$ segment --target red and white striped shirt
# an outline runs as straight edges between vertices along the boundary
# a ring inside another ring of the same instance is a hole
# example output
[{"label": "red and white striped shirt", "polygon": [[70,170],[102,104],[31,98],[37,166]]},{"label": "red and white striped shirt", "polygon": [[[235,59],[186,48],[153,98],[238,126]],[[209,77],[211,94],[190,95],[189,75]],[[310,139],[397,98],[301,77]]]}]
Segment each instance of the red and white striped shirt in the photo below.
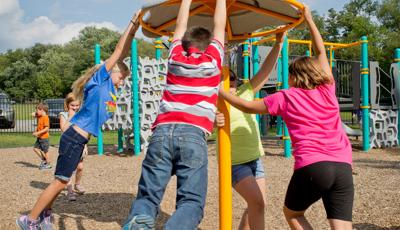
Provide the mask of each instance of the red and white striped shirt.
[{"label": "red and white striped shirt", "polygon": [[160,105],[159,113],[153,125],[154,129],[157,125],[176,123],[193,125],[202,129],[208,133],[212,132],[215,116],[219,85],[223,59],[224,55],[224,49],[222,44],[214,39],[204,52],[193,47],[189,48],[188,54],[183,49],[181,40],[176,40],[171,44],[168,65],[167,82]]}]

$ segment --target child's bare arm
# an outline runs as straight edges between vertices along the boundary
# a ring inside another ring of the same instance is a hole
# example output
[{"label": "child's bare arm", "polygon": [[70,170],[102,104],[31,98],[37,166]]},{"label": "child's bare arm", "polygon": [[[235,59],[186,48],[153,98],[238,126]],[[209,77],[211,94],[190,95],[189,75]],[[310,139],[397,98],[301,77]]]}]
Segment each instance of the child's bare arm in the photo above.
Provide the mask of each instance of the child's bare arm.
[{"label": "child's bare arm", "polygon": [[191,0],[182,0],[177,19],[176,26],[174,33],[173,40],[182,39],[187,29],[187,27],[189,16],[190,8],[191,4]]},{"label": "child's bare arm", "polygon": [[225,30],[227,18],[226,5],[226,0],[217,0],[216,2],[216,6],[214,16],[214,32],[213,30],[214,38],[216,39],[222,44],[226,43],[225,42]]},{"label": "child's bare arm", "polygon": [[268,114],[268,110],[263,100],[252,101],[248,101],[224,91],[225,90],[221,89],[219,91],[219,96],[221,96],[233,106],[245,113],[254,114]]},{"label": "child's bare arm", "polygon": [[139,27],[139,17],[141,10],[140,10],[135,13],[135,14],[131,20],[130,20],[129,24],[124,33],[117,44],[115,49],[113,53],[107,61],[106,63],[106,67],[107,71],[113,70],[112,69],[118,61],[119,60],[121,60],[125,57],[129,50],[131,45],[131,42],[136,32]]},{"label": "child's bare arm", "polygon": [[329,63],[328,59],[326,55],[326,51],[324,43],[321,35],[316,25],[313,20],[311,12],[308,6],[305,6],[304,11],[305,20],[309,28],[311,35],[313,47],[318,61],[321,66],[323,71],[327,74],[332,77],[332,81],[333,79],[333,75]]},{"label": "child's bare arm", "polygon": [[271,51],[265,60],[257,74],[250,80],[250,83],[253,89],[253,92],[256,93],[261,90],[261,89],[269,79],[269,76],[275,65],[279,57],[280,51],[282,48],[283,41],[286,34],[286,32],[284,32],[276,34],[276,42]]}]

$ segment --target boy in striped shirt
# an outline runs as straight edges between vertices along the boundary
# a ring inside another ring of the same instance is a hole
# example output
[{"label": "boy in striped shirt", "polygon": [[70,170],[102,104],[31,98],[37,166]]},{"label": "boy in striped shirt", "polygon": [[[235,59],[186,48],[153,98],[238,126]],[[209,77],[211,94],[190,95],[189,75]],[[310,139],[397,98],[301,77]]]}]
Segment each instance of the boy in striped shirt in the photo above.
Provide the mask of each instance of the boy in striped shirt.
[{"label": "boy in striped shirt", "polygon": [[169,55],[168,66],[167,82],[162,99],[159,114],[153,126],[153,134],[151,138],[146,156],[142,164],[142,172],[138,187],[137,199],[133,201],[129,216],[123,229],[154,229],[155,219],[159,211],[159,207],[166,187],[172,175],[177,175],[177,185],[176,210],[166,223],[165,229],[197,229],[203,215],[207,190],[207,180],[208,150],[206,138],[212,131],[215,116],[218,91],[223,60],[226,18],[226,0],[216,0],[213,35],[206,29],[199,27],[192,28],[187,31],[187,24],[192,0],[182,0],[177,20],[176,27]]}]

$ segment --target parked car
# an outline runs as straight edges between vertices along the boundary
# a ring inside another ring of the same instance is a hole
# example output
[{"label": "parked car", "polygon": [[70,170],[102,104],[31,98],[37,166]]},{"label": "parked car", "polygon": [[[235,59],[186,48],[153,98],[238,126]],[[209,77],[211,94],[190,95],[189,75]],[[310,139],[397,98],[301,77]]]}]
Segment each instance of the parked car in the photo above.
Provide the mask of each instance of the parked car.
[{"label": "parked car", "polygon": [[14,128],[15,126],[15,112],[13,106],[15,103],[14,101],[11,101],[8,95],[4,93],[0,93],[0,128]]},{"label": "parked car", "polygon": [[49,109],[49,113],[48,114],[50,122],[50,128],[60,128],[59,114],[64,111],[64,99],[47,99],[43,101],[45,102],[44,103],[48,105]]}]

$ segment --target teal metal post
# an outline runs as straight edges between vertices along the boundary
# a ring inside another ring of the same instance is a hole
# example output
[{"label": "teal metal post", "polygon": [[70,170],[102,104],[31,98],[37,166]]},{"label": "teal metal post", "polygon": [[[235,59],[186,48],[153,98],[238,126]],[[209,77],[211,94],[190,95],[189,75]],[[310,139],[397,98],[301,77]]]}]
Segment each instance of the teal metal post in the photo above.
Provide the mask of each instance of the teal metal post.
[{"label": "teal metal post", "polygon": [[156,38],[155,42],[153,43],[155,43],[156,55],[156,60],[160,60],[161,58],[161,51],[163,47],[162,45],[162,41],[161,38]]},{"label": "teal metal post", "polygon": [[310,52],[308,49],[306,52],[306,56],[309,57],[311,57]]},{"label": "teal metal post", "polygon": [[[282,89],[288,89],[289,87],[289,82],[288,84],[289,76],[289,44],[288,39],[286,36],[285,38],[282,50],[282,75],[283,79],[282,83]],[[283,123],[283,137],[282,137],[284,144],[284,154],[286,158],[290,158],[291,156],[291,144],[288,129],[285,123]]]},{"label": "teal metal post", "polygon": [[123,151],[123,132],[122,128],[119,128],[118,131],[118,147],[117,151],[118,153],[122,153]]},{"label": "teal metal post", "polygon": [[363,36],[361,39],[362,46],[361,53],[362,58],[361,62],[362,66],[361,73],[361,81],[362,107],[361,105],[362,113],[362,120],[363,146],[363,151],[368,151],[370,148],[370,139],[369,116],[369,108],[370,110],[369,101],[369,68],[368,45],[368,40],[366,36]]},{"label": "teal metal post", "polygon": [[[397,63],[397,64],[399,68],[399,72],[400,70],[400,48],[396,48],[398,49],[395,49],[394,58],[394,62]],[[397,102],[398,106],[398,130],[397,128],[398,132],[398,141],[400,144],[400,102]],[[397,82],[400,82],[400,73],[398,73],[398,78],[399,78]]]},{"label": "teal metal post", "polygon": [[[258,73],[259,69],[259,48],[257,44],[253,44],[259,40],[256,38],[252,38],[254,39],[250,39],[250,41],[252,49],[252,61],[253,77]],[[258,123],[261,136],[265,136],[266,134],[264,131],[263,126],[266,125],[262,123],[264,123],[262,119],[261,121],[261,115],[257,114],[256,117]],[[260,92],[257,92],[255,96],[257,100],[258,99],[261,98]]]},{"label": "teal metal post", "polygon": [[[282,54],[281,54],[278,60],[277,69],[277,77],[276,90],[277,92],[281,90],[282,86]],[[277,116],[277,122],[276,135],[278,136],[282,136],[282,118],[281,116]]]},{"label": "teal metal post", "polygon": [[132,87],[132,95],[133,103],[132,101],[133,109],[133,121],[134,141],[134,153],[137,157],[139,155],[141,150],[140,133],[139,102],[139,87],[138,66],[137,44],[137,42],[134,38],[132,41],[131,50],[131,65]]},{"label": "teal metal post", "polygon": [[244,42],[243,47],[243,76],[245,81],[248,80],[249,80],[249,58],[250,54],[249,49],[249,43],[250,41],[248,39]]},{"label": "teal metal post", "polygon": [[[97,137],[98,155],[103,155],[104,151],[103,146],[103,138],[102,127],[98,128],[100,129]],[[101,45],[97,44],[95,46],[95,65],[101,64],[100,63],[100,46]]]}]

